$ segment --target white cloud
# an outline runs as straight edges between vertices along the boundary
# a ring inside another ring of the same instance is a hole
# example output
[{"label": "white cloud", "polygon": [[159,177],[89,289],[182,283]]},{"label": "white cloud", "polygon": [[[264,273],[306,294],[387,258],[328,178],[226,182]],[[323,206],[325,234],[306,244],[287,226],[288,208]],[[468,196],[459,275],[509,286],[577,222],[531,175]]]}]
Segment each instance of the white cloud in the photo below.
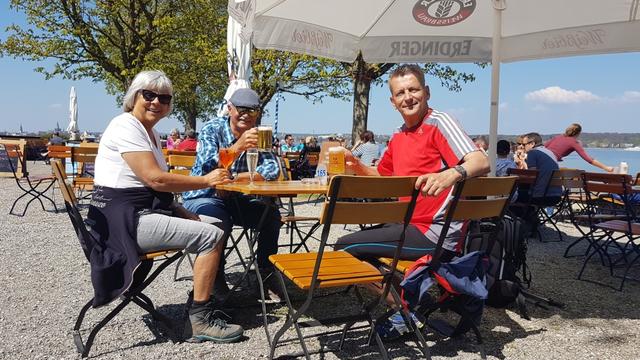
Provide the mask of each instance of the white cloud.
[{"label": "white cloud", "polygon": [[640,102],[640,91],[625,91],[622,96],[621,99],[622,102]]},{"label": "white cloud", "polygon": [[499,109],[502,110],[507,110],[508,108],[508,102],[501,102],[499,105]]},{"label": "white cloud", "polygon": [[62,104],[58,103],[53,103],[55,104],[51,104],[50,103],[49,108],[53,109],[57,109],[62,108]]},{"label": "white cloud", "polygon": [[574,91],[561,88],[557,86],[553,86],[527,93],[524,98],[529,101],[552,104],[566,104],[588,102],[600,100],[600,97],[586,90],[578,90]]}]

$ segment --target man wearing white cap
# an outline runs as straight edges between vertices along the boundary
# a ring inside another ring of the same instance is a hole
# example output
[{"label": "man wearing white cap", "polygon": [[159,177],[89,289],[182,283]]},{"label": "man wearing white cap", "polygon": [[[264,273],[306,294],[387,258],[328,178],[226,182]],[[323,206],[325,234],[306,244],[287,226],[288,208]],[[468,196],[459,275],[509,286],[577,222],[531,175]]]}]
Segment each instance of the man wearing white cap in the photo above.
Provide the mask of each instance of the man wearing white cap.
[{"label": "man wearing white cap", "polygon": [[[219,167],[219,148],[229,148],[236,158],[229,169],[236,179],[249,180],[245,150],[257,147],[258,137],[256,122],[260,114],[260,103],[258,94],[252,89],[242,88],[235,91],[227,104],[229,116],[214,119],[206,123],[199,134],[199,146],[191,175],[205,174]],[[256,228],[266,204],[249,196],[238,195],[233,198],[209,188],[183,193],[184,207],[197,214],[210,216],[221,220],[224,232],[230,233],[234,224]],[[259,267],[266,272],[270,272],[272,266],[268,259],[269,255],[277,253],[277,243],[281,226],[280,215],[276,208],[271,208],[259,233],[257,253],[257,262]],[[279,168],[275,156],[269,152],[260,152],[254,181],[275,180],[279,177]],[[221,261],[220,270],[216,278],[215,293],[222,297],[228,289],[223,273],[224,261]]]}]

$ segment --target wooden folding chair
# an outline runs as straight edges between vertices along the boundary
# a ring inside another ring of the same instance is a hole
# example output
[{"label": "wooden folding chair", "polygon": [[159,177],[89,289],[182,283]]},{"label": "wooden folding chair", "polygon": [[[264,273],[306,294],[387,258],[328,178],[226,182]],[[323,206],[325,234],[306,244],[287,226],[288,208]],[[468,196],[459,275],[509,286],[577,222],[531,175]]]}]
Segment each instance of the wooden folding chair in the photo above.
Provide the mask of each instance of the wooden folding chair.
[{"label": "wooden folding chair", "polygon": [[[158,312],[155,308],[152,301],[143,292],[163,270],[182,256],[182,250],[174,250],[153,252],[140,255],[141,263],[137,270],[129,290],[120,297],[121,302],[113,309],[97,324],[91,330],[85,342],[83,341],[80,331],[85,315],[93,303],[93,298],[86,303],[80,311],[73,329],[73,336],[77,350],[83,357],[87,357],[98,332],[125,307],[133,302],[149,313],[153,318],[166,326],[169,331],[173,331],[174,326],[172,320]],[[66,209],[86,258],[89,262],[94,242],[93,238],[86,227],[84,220],[78,208],[78,202],[71,185],[67,180],[60,160],[52,158],[51,163],[53,172],[58,183],[65,202]],[[151,272],[153,265],[156,260],[160,262],[155,271]]]},{"label": "wooden folding chair", "polygon": [[[4,151],[6,151],[7,159],[15,181],[18,187],[23,193],[15,199],[10,209],[9,214],[19,216],[24,216],[30,204],[35,200],[39,202],[43,211],[46,211],[42,198],[49,200],[57,213],[57,208],[55,202],[45,194],[52,187],[56,179],[52,176],[31,176],[28,172],[24,171],[26,168],[26,159],[21,152],[19,146],[14,144],[4,144]],[[21,214],[14,213],[14,210],[19,201],[26,197],[30,197]]]},{"label": "wooden folding chair", "polygon": [[[467,241],[480,241],[473,248],[478,249],[485,254],[490,254],[493,248],[497,234],[501,229],[501,220],[504,215],[514,190],[515,176],[507,177],[483,177],[471,178],[457,184],[453,191],[453,196],[446,209],[441,232],[435,249],[432,254],[430,266],[434,273],[442,262],[441,258],[444,251],[443,245],[451,223],[455,221],[470,221],[474,223],[467,225]],[[478,343],[482,344],[482,338],[478,328],[479,324],[466,312],[461,304],[469,299],[468,295],[457,294],[441,288],[442,293],[438,301],[420,306],[415,310],[424,314],[430,327],[444,335],[452,337],[463,334],[467,329],[471,329],[475,333]],[[433,320],[429,317],[439,310],[452,310],[461,317],[455,327],[441,321]],[[394,266],[393,259],[380,257],[379,261],[403,275],[414,264],[413,260],[401,260]]]},{"label": "wooden folding chair", "polygon": [[[362,305],[361,313],[353,315],[320,320],[322,324],[333,323],[345,323],[338,349],[342,348],[346,333],[357,320],[366,320],[379,348],[382,358],[389,358],[386,349],[380,337],[374,330],[373,310],[391,292],[400,307],[399,298],[390,283],[392,272],[388,271],[382,272],[371,264],[362,261],[343,251],[325,251],[332,224],[393,223],[404,223],[404,228],[392,264],[396,265],[404,239],[404,231],[410,221],[418,192],[414,187],[416,177],[371,177],[335,176],[330,183],[323,209],[320,222],[323,228],[318,252],[272,255],[269,259],[275,265],[277,276],[284,291],[285,300],[288,307],[288,320],[276,333],[270,343],[270,358],[274,357],[276,348],[283,334],[291,327],[295,328],[305,357],[309,359],[310,355],[300,328],[299,320],[312,304],[316,290],[322,288],[348,287],[353,285],[370,284],[382,284],[383,290],[381,295],[368,303],[364,302],[357,287],[354,288]],[[307,292],[306,300],[298,309],[294,308],[285,286],[284,277],[288,278],[301,290]],[[358,203],[343,200],[352,198],[368,198],[382,200],[378,202]],[[428,356],[427,344],[421,334],[417,332],[419,347]],[[388,201],[387,198],[408,197],[410,201]],[[326,309],[325,313],[330,313],[332,309]],[[343,295],[336,292],[337,297]]]},{"label": "wooden folding chair", "polygon": [[[622,290],[630,269],[640,258],[640,223],[629,199],[632,193],[632,179],[630,175],[618,174],[584,173],[583,176],[586,193],[592,203],[598,204],[598,200],[608,199],[612,202],[619,201],[621,206],[615,209],[615,213],[610,215],[623,216],[611,220],[595,222],[590,226],[594,229],[590,234],[591,242],[577,279],[581,279],[586,266],[590,259],[596,254],[607,257],[610,275],[614,276],[614,268],[619,265],[625,268],[623,275],[618,276],[622,279],[618,290]],[[595,209],[595,213],[612,211],[608,205],[599,210]],[[601,231],[602,235],[596,237],[596,231]],[[620,256],[616,260],[612,260],[612,255]],[[598,199],[593,199],[594,194],[598,194]]]},{"label": "wooden folding chair", "polygon": [[[79,146],[77,147],[71,147],[71,156],[70,156],[72,167],[72,183],[73,187],[77,192],[79,198],[84,199],[89,197],[93,189],[94,181],[94,167],[98,151],[98,147],[92,146]],[[85,191],[87,191],[87,195],[83,195]]]}]

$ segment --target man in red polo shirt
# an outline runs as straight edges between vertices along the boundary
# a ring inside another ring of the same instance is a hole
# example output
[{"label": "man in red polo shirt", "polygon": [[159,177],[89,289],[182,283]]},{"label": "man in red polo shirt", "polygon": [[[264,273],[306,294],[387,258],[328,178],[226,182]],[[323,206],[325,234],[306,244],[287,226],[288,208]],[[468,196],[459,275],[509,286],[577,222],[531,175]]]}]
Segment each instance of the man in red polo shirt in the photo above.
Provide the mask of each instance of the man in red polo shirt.
[{"label": "man in red polo shirt", "polygon": [[[441,231],[445,208],[454,184],[466,178],[487,174],[490,170],[489,162],[485,153],[477,148],[455,119],[447,114],[433,109],[428,106],[430,96],[429,87],[425,85],[424,74],[418,65],[402,65],[391,74],[389,81],[392,105],[403,117],[404,124],[393,134],[388,147],[377,167],[368,167],[347,152],[347,164],[357,175],[408,176],[418,176],[415,188],[420,188],[423,196],[419,196],[411,221],[406,234],[401,259],[415,260],[433,251]],[[346,235],[337,241],[335,249],[343,249],[363,260],[372,260],[378,257],[393,257],[402,228],[402,224],[387,224],[383,226]],[[454,222],[451,226],[444,244],[443,261],[449,261],[458,250],[459,243],[462,238],[462,222]],[[377,329],[382,338],[390,338],[403,334],[403,328],[383,328],[396,325],[392,315],[388,324],[382,323]]]}]

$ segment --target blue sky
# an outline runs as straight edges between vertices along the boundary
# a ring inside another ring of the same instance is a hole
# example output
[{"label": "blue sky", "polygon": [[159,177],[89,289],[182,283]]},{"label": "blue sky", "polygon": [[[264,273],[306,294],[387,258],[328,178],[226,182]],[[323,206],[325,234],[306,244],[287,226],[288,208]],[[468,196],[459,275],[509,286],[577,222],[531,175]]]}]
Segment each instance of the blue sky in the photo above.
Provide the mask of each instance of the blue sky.
[{"label": "blue sky", "polygon": [[[568,124],[575,122],[581,123],[585,132],[640,132],[640,53],[628,53],[530,61],[501,64],[499,134],[515,134],[536,131],[546,134],[563,132]],[[3,110],[3,119],[0,125],[0,131],[17,131],[21,124],[26,132],[53,129],[58,122],[65,129],[69,120],[68,106],[70,86],[75,86],[78,99],[78,124],[81,131],[103,131],[111,118],[121,113],[114,97],[107,94],[102,83],[94,83],[88,79],[77,81],[64,80],[60,78],[45,80],[43,75],[32,70],[39,64],[6,57],[0,59],[0,106]],[[483,70],[472,64],[453,64],[457,69],[474,73],[478,79],[473,83],[465,85],[462,92],[454,93],[442,88],[436,79],[427,79],[431,89],[430,106],[454,114],[470,134],[485,134],[489,132],[490,66]],[[279,132],[307,133],[347,133],[351,131],[352,103],[328,99],[315,105],[297,96],[289,96],[280,102],[278,128]],[[369,129],[378,134],[389,134],[401,123],[401,119],[391,106],[387,86],[372,89],[369,113]],[[6,26],[12,23],[24,24],[23,16],[9,9],[7,1],[1,0],[0,35],[4,40]],[[166,118],[156,126],[162,132],[168,132],[172,127],[181,127],[175,119]],[[268,106],[269,112],[264,121],[273,122],[274,99]],[[51,66],[52,62],[45,62],[44,66]]]}]

